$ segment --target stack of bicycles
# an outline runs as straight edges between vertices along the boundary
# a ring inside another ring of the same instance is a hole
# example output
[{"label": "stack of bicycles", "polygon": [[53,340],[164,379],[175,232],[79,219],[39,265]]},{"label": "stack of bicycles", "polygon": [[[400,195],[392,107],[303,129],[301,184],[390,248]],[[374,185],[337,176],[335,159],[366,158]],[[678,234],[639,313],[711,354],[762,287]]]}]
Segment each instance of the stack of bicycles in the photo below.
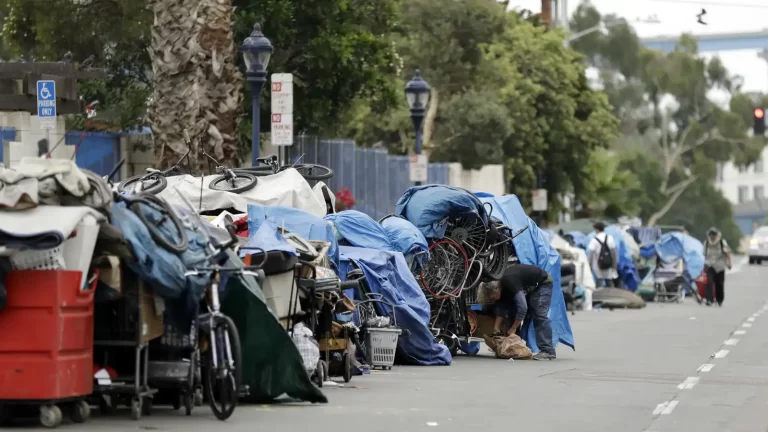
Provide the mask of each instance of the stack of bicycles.
[{"label": "stack of bicycles", "polygon": [[499,280],[508,266],[518,260],[512,240],[528,228],[514,232],[500,221],[491,217],[493,209],[490,203],[482,204],[471,192],[456,188],[450,188],[455,192],[467,194],[468,201],[478,203],[474,210],[445,215],[437,224],[444,227],[444,236],[429,239],[429,260],[414,274],[431,306],[430,327],[439,343],[445,344],[454,355],[462,344],[484,340],[472,337],[477,325],[476,316],[472,309],[479,309],[476,287],[482,282]]}]

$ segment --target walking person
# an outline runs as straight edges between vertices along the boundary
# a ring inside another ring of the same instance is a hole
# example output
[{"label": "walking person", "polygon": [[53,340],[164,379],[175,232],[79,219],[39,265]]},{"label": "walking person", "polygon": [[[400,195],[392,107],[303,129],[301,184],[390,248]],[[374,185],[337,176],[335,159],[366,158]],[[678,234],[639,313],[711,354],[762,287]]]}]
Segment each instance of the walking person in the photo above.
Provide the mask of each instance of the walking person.
[{"label": "walking person", "polygon": [[483,296],[487,303],[493,303],[495,319],[493,336],[505,335],[502,331],[505,321],[512,321],[506,334],[510,336],[517,333],[524,319],[529,319],[533,323],[536,340],[536,344],[540,351],[533,356],[533,360],[554,360],[556,356],[553,341],[551,322],[548,316],[552,297],[553,286],[551,277],[543,270],[535,266],[523,264],[516,264],[507,268],[499,281],[483,283],[480,287]]},{"label": "walking person", "polygon": [[725,269],[732,269],[732,254],[731,249],[727,243],[722,237],[720,231],[713,227],[708,230],[706,239],[704,242],[705,265],[707,269],[707,283],[705,293],[706,302],[707,306],[711,306],[713,302],[717,302],[718,306],[722,306],[724,299]]},{"label": "walking person", "polygon": [[606,225],[602,222],[598,222],[593,225],[595,232],[595,237],[589,242],[588,249],[590,260],[590,265],[595,277],[596,282],[598,287],[613,287],[617,285],[613,282],[619,278],[617,267],[618,264],[616,243],[612,237],[605,232]]}]

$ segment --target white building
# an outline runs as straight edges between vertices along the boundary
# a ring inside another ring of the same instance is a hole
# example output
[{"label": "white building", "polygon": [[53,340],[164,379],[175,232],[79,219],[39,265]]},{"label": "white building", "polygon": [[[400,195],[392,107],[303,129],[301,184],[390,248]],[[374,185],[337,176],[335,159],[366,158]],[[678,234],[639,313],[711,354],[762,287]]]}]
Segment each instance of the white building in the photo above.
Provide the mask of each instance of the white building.
[{"label": "white building", "polygon": [[745,168],[736,167],[733,163],[726,163],[718,167],[718,171],[716,184],[726,198],[733,204],[739,204],[752,201],[758,199],[766,198],[766,189],[768,189],[768,170],[764,163],[768,158],[768,149],[766,149],[755,163]]}]

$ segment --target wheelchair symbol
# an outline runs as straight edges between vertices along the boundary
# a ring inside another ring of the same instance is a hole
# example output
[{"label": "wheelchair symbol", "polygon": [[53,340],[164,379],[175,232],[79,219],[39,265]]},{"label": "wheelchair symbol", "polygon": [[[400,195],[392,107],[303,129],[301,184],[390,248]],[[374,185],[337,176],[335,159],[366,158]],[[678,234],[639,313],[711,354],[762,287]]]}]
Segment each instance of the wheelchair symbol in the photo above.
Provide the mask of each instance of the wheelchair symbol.
[{"label": "wheelchair symbol", "polygon": [[50,92],[44,84],[43,83],[40,93],[41,99],[48,99],[51,97],[51,93]]}]

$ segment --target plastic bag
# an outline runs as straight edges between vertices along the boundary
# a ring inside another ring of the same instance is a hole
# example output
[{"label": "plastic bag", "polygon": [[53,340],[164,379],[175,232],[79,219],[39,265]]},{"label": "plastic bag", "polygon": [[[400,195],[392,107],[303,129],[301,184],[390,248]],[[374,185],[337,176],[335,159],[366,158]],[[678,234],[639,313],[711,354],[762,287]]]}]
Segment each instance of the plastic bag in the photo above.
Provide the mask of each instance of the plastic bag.
[{"label": "plastic bag", "polygon": [[311,374],[317,367],[320,357],[319,345],[315,339],[314,339],[312,331],[302,323],[299,323],[294,326],[292,338],[298,349],[303,361],[306,371]]},{"label": "plastic bag", "polygon": [[498,336],[492,337],[488,335],[484,335],[484,338],[487,344],[495,354],[497,358],[504,359],[530,359],[533,355],[532,351],[527,347],[525,341],[516,335],[508,336]]}]

